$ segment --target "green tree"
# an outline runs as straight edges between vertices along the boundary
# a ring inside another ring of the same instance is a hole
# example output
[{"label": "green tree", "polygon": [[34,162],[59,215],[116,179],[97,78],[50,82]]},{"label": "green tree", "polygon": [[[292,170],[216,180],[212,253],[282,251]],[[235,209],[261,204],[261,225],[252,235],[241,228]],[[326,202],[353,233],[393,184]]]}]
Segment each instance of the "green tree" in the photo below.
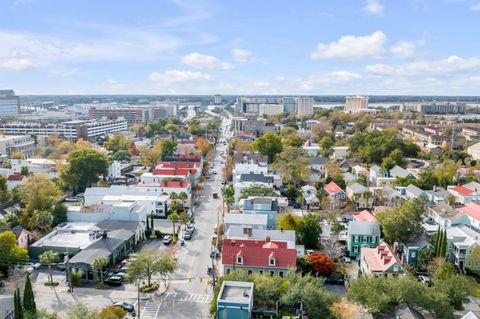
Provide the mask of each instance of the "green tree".
[{"label": "green tree", "polygon": [[277,224],[279,229],[288,230],[292,230],[297,231],[299,227],[302,222],[302,218],[293,214],[292,212],[284,212],[286,213],[282,213],[277,216]]},{"label": "green tree", "polygon": [[297,229],[300,238],[303,245],[307,248],[317,248],[319,243],[320,237],[322,230],[320,225],[316,219],[314,215],[309,215],[304,217],[300,223]]},{"label": "green tree", "polygon": [[29,274],[27,274],[27,276],[25,284],[23,300],[23,308],[25,313],[36,313],[36,306],[35,299],[32,287],[31,280]]},{"label": "green tree", "polygon": [[53,219],[52,226],[54,227],[62,223],[67,221],[67,212],[68,210],[67,206],[61,203],[60,203],[56,205],[55,206],[52,212]]},{"label": "green tree", "polygon": [[86,304],[81,302],[77,302],[69,306],[67,313],[67,318],[70,319],[98,319],[98,315],[97,311],[93,310]]},{"label": "green tree", "polygon": [[39,254],[39,259],[40,263],[49,265],[48,266],[49,277],[48,282],[53,285],[53,281],[52,270],[51,265],[54,263],[58,263],[60,259],[59,253],[51,250],[47,250],[49,251],[46,251],[40,255]]},{"label": "green tree", "polygon": [[397,240],[403,241],[408,239],[413,235],[421,232],[422,212],[421,202],[417,199],[412,199],[403,203],[403,204],[392,209],[388,209],[380,211],[376,214],[376,218],[381,226],[384,234],[385,241],[390,244],[393,244]]},{"label": "green tree", "polygon": [[168,215],[167,219],[172,222],[173,231],[172,234],[175,238],[176,234],[176,224],[180,219],[180,215],[174,212]]},{"label": "green tree", "polygon": [[448,276],[444,279],[433,279],[434,289],[439,292],[443,294],[447,295],[451,305],[456,309],[462,309],[462,304],[469,301],[469,294],[467,289],[468,285],[468,281],[466,277],[461,275],[455,274],[450,275],[452,276]]},{"label": "green tree", "polygon": [[131,139],[125,137],[124,135],[120,134],[116,134],[111,137],[104,143],[104,147],[108,150],[115,153],[119,151],[126,151],[130,145],[132,141]]},{"label": "green tree", "polygon": [[225,203],[227,206],[227,212],[230,213],[231,206],[234,204],[235,200],[234,195],[235,195],[233,186],[230,185],[225,188],[223,196],[224,198]]},{"label": "green tree", "polygon": [[100,256],[95,259],[92,264],[92,268],[95,270],[98,270],[100,273],[100,284],[103,284],[104,282],[104,275],[103,270],[108,264],[108,259],[104,256]]},{"label": "green tree", "polygon": [[1,262],[0,265],[0,269],[2,273],[6,273],[9,267],[16,265],[17,263],[28,262],[28,254],[27,250],[17,245],[16,238],[15,234],[10,231],[6,231],[0,234],[0,258]]},{"label": "green tree", "polygon": [[127,314],[125,310],[120,307],[116,306],[107,306],[100,310],[99,314],[98,319],[120,319],[124,318],[126,314]]},{"label": "green tree", "polygon": [[246,188],[241,191],[241,195],[240,197],[241,199],[250,197],[251,196],[268,196],[277,197],[278,195],[273,189],[263,185],[258,185],[254,184]]},{"label": "green tree", "polygon": [[295,148],[290,147],[286,147],[281,153],[277,154],[275,162],[273,164],[273,169],[278,173],[285,179],[287,183],[291,183],[297,188],[302,184],[307,181],[310,175],[310,167],[309,169],[310,160],[303,151],[303,150]]},{"label": "green tree", "polygon": [[68,162],[68,166],[61,176],[65,184],[71,189],[82,192],[87,188],[98,181],[100,175],[106,176],[108,172],[108,160],[105,154],[95,150],[86,148],[88,149],[83,149],[69,153],[67,160]]},{"label": "green tree", "polygon": [[117,161],[130,161],[131,159],[131,155],[128,150],[120,150],[116,152],[111,156],[112,160]]},{"label": "green tree", "polygon": [[161,156],[163,160],[166,156],[172,156],[174,153],[176,149],[177,145],[176,141],[172,140],[162,140],[161,143]]},{"label": "green tree", "polygon": [[290,307],[294,307],[300,303],[303,304],[304,309],[308,311],[308,318],[314,319],[329,318],[331,315],[331,311],[330,307],[336,299],[335,294],[324,292],[323,285],[321,278],[316,278],[308,274],[304,276],[293,272],[288,272],[287,277],[290,284],[287,292],[282,295],[280,299],[282,304]]},{"label": "green tree", "polygon": [[19,319],[23,318],[23,310],[20,293],[20,289],[17,287],[14,293],[14,319]]},{"label": "green tree", "polygon": [[152,276],[159,274],[165,281],[167,275],[174,272],[176,268],[176,262],[171,255],[164,251],[160,251],[145,246],[138,255],[137,259],[130,264],[128,270],[128,281],[133,282],[144,279],[147,279],[147,286],[150,287],[152,283],[151,282]]},{"label": "green tree", "polygon": [[10,199],[10,195],[8,191],[7,183],[7,179],[5,176],[1,175],[0,176],[0,203],[3,203],[9,200]]},{"label": "green tree", "polygon": [[20,175],[24,176],[28,176],[30,172],[29,173],[29,169],[28,166],[22,166],[21,169]]},{"label": "green tree", "polygon": [[25,206],[25,210],[30,213],[36,210],[43,211],[50,211],[52,207],[58,200],[60,195],[60,191],[58,187],[46,174],[39,173],[30,175],[25,182],[20,188],[20,197],[22,202]]},{"label": "green tree", "polygon": [[334,223],[331,228],[332,235],[333,234],[338,235],[341,231],[345,230],[345,226],[342,224],[338,223]]},{"label": "green tree", "polygon": [[254,289],[254,300],[258,305],[265,306],[271,309],[275,307],[276,301],[280,299],[289,289],[289,283],[287,279],[279,276],[266,276],[262,274],[256,273],[253,275]]},{"label": "green tree", "polygon": [[284,146],[290,147],[297,148],[301,147],[304,143],[306,139],[296,134],[291,134],[283,138],[282,142]]},{"label": "green tree", "polygon": [[57,313],[53,312],[48,312],[48,311],[43,309],[39,309],[34,313],[26,313],[23,317],[23,319],[61,319],[59,315]]},{"label": "green tree", "polygon": [[274,162],[277,154],[283,150],[282,138],[278,135],[272,132],[267,132],[262,136],[256,139],[252,144],[252,149],[259,152],[260,154],[268,156],[268,158],[270,163]]}]

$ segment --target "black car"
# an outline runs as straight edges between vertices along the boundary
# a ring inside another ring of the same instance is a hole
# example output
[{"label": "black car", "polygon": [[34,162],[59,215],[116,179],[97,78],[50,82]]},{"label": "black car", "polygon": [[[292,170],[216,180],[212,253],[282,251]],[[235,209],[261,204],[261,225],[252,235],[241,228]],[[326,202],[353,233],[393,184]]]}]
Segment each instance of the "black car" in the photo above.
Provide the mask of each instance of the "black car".
[{"label": "black car", "polygon": [[104,282],[106,285],[111,286],[122,286],[123,282],[123,278],[119,276],[109,276]]},{"label": "black car", "polygon": [[128,312],[133,312],[135,310],[134,305],[121,301],[114,303],[114,306],[117,306]]}]

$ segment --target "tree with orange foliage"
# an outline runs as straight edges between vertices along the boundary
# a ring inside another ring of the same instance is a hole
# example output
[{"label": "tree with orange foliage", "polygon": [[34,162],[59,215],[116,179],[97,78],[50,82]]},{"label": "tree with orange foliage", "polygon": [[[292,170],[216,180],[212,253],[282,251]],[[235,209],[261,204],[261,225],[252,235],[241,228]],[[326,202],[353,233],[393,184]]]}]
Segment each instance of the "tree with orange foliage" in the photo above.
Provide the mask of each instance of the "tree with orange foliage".
[{"label": "tree with orange foliage", "polygon": [[329,257],[325,254],[316,252],[311,254],[307,257],[307,258],[313,273],[322,276],[328,276],[332,274],[336,269],[336,265],[334,261]]},{"label": "tree with orange foliage", "polygon": [[198,138],[196,142],[195,141],[195,146],[197,150],[198,153],[205,157],[209,151],[210,151],[212,146],[211,145],[205,138]]}]

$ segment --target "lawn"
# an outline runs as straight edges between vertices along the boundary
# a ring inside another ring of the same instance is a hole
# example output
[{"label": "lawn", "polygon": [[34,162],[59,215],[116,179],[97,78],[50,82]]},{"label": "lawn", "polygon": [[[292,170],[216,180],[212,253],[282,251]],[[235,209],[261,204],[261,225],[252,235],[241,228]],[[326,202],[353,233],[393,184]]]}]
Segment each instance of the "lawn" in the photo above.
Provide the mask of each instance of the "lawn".
[{"label": "lawn", "polygon": [[480,283],[478,283],[475,277],[471,276],[466,276],[468,280],[468,284],[467,289],[470,295],[480,298]]}]

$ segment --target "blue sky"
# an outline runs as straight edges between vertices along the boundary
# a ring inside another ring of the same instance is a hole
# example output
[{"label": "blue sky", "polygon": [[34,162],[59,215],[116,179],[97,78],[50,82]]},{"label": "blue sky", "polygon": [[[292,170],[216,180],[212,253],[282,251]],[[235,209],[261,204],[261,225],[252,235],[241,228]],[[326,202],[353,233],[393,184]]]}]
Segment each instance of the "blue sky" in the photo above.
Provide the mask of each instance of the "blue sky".
[{"label": "blue sky", "polygon": [[480,0],[204,0],[153,0],[149,1],[103,0],[0,0],[0,88],[11,88],[20,94],[216,94],[371,94],[480,95]]}]

